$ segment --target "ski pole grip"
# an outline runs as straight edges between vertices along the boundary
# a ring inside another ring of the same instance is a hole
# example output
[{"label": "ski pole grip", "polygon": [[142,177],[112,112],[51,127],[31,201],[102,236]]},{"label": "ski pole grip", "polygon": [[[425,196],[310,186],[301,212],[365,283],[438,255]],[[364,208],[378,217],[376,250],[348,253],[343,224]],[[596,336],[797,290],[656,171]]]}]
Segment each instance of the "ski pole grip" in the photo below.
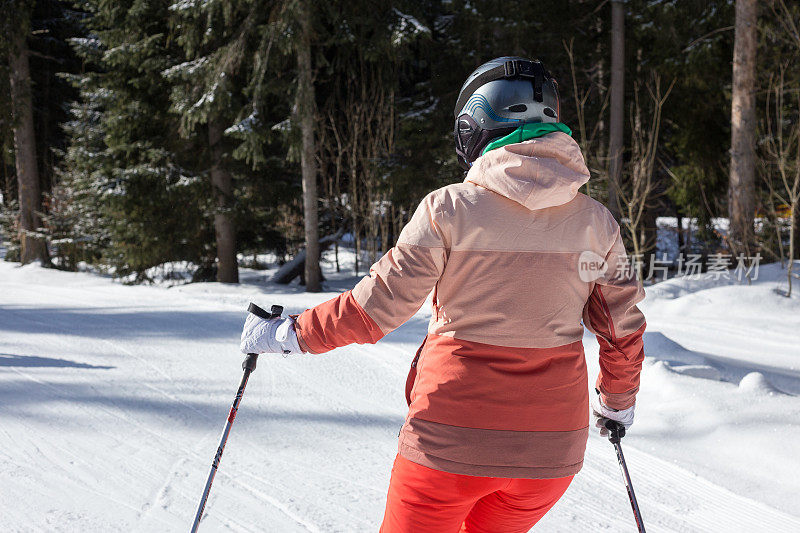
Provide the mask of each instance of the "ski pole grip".
[{"label": "ski pole grip", "polygon": [[606,419],[604,423],[604,427],[610,431],[608,437],[611,443],[619,443],[621,438],[625,436],[625,427],[620,423],[614,420],[610,419]]},{"label": "ski pole grip", "polygon": [[274,318],[278,318],[282,315],[284,308],[279,305],[271,305],[271,312],[266,311],[257,305],[251,302],[248,308],[248,312],[260,317],[261,318],[267,320]]}]

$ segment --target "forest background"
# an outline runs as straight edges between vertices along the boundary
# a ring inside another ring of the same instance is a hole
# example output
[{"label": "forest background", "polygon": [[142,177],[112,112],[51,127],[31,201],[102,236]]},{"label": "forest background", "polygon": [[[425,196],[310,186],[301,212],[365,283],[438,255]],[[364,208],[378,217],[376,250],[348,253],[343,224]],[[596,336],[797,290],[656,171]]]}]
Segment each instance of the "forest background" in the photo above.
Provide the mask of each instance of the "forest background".
[{"label": "forest background", "polygon": [[[431,190],[464,179],[453,149],[453,106],[464,79],[476,66],[497,56],[512,55],[541,59],[559,83],[562,117],[583,150],[593,177],[582,191],[608,205],[619,219],[629,252],[642,258],[655,257],[658,217],[675,217],[675,237],[680,252],[711,256],[755,255],[790,266],[797,255],[800,179],[800,5],[783,0],[559,1],[516,2],[428,0],[83,0],[1,0],[0,13],[0,225],[7,261],[36,262],[62,269],[98,268],[133,282],[149,281],[154,266],[181,261],[191,266],[194,281],[238,282],[238,267],[265,268],[265,256],[282,263],[302,253],[299,274],[309,291],[320,290],[319,247],[356,247],[356,274],[391,246],[421,198]],[[677,257],[669,257],[670,269],[678,269]]]}]

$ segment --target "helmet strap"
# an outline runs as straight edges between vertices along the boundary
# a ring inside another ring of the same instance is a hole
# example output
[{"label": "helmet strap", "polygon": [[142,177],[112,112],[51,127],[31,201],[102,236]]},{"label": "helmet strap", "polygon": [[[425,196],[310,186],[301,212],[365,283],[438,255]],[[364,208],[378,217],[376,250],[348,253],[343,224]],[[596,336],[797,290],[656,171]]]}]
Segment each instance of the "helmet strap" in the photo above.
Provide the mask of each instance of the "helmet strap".
[{"label": "helmet strap", "polygon": [[530,79],[534,90],[534,99],[539,102],[543,102],[543,86],[545,78],[552,78],[540,61],[533,61],[518,59],[505,61],[505,62],[481,74],[474,79],[462,90],[454,110],[454,118],[456,118],[472,94],[479,88],[489,82],[501,79]]}]

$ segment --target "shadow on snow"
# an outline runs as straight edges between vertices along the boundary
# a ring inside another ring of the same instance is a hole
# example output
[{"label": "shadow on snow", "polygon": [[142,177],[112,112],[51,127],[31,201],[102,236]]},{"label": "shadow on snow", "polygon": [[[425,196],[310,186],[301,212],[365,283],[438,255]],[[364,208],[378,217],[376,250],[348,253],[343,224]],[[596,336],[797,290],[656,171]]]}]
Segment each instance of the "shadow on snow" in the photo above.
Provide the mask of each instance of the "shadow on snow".
[{"label": "shadow on snow", "polygon": [[[37,384],[25,379],[4,380],[0,393],[0,405],[13,418],[37,419],[48,422],[56,421],[68,425],[71,417],[83,420],[87,414],[91,417],[118,417],[123,420],[133,417],[137,420],[134,424],[141,422],[141,416],[160,418],[170,425],[177,423],[193,428],[211,429],[221,427],[227,416],[235,389],[214,394],[216,399],[205,401],[190,399],[174,400],[120,393],[119,388],[112,385],[100,388],[96,385],[71,382]],[[403,423],[403,415],[379,414],[361,411],[339,412],[317,409],[296,409],[286,406],[261,406],[256,403],[257,397],[246,398],[238,417],[248,419],[250,424],[280,423],[284,428],[296,424],[315,424],[350,427],[370,427],[397,432]],[[49,413],[46,408],[50,405],[57,407],[55,412]],[[0,408],[0,420],[4,410]]]},{"label": "shadow on snow", "polygon": [[17,306],[0,306],[0,338],[3,333],[50,334],[105,339],[142,337],[168,337],[188,339],[204,339],[229,338],[237,340],[245,317],[245,312],[170,310],[149,310],[145,308],[117,307],[87,308],[37,308]]},{"label": "shadow on snow", "polygon": [[116,367],[110,366],[92,365],[64,359],[46,357],[0,353],[0,367],[67,367],[87,369],[111,369]]}]

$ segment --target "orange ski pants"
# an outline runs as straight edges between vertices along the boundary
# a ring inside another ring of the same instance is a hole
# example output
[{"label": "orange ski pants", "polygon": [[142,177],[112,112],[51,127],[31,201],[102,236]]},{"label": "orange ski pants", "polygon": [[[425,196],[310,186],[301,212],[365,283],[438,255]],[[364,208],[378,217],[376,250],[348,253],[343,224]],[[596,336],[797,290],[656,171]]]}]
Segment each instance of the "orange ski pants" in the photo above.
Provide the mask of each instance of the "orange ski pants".
[{"label": "orange ski pants", "polygon": [[469,476],[444,472],[416,464],[398,455],[393,465],[385,513],[380,533],[525,533],[539,521],[564,493],[572,480],[573,476],[553,479],[517,479]]}]

